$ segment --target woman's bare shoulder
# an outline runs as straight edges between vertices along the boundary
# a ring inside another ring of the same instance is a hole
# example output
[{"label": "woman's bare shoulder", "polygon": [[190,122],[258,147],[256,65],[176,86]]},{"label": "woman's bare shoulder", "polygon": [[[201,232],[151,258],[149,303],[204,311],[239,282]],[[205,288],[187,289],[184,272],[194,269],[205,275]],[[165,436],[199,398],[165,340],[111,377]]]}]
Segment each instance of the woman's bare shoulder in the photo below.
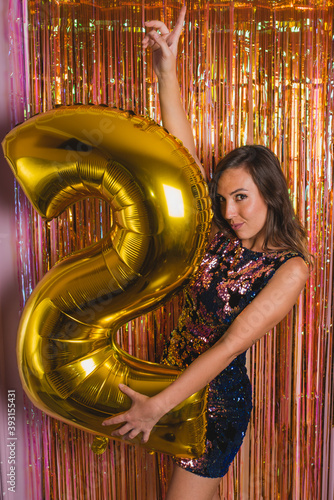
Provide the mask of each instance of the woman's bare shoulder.
[{"label": "woman's bare shoulder", "polygon": [[283,280],[288,279],[292,281],[296,280],[300,283],[305,283],[309,277],[309,268],[307,264],[303,258],[297,255],[297,256],[292,257],[279,267],[275,274],[277,279]]}]

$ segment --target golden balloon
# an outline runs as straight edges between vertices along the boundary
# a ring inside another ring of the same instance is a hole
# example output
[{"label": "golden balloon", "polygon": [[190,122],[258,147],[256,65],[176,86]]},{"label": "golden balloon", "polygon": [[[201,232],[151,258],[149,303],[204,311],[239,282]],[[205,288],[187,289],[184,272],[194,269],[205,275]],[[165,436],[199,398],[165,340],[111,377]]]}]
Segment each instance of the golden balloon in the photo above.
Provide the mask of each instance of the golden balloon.
[{"label": "golden balloon", "polygon": [[[132,401],[117,388],[120,382],[148,396],[156,394],[177,378],[180,372],[172,367],[140,360],[123,351],[115,340],[115,332],[126,322],[159,306],[185,285],[195,271],[204,253],[211,219],[210,203],[206,185],[192,157],[179,141],[149,118],[136,116],[132,113],[100,106],[70,106],[59,108],[34,117],[12,130],[3,141],[4,153],[15,175],[33,206],[42,217],[51,220],[76,201],[93,196],[106,200],[112,206],[114,222],[107,235],[99,242],[75,253],[55,265],[36,286],[24,309],[19,329],[17,347],[18,364],[24,389],[35,405],[50,415],[85,430],[108,438],[115,427],[104,427],[100,424],[106,417],[128,410]],[[146,448],[184,457],[199,457],[204,451],[206,411],[206,389],[190,397],[162,418],[153,429]],[[135,438],[131,441],[138,444],[141,439]],[[101,439],[102,450],[106,442]]]}]

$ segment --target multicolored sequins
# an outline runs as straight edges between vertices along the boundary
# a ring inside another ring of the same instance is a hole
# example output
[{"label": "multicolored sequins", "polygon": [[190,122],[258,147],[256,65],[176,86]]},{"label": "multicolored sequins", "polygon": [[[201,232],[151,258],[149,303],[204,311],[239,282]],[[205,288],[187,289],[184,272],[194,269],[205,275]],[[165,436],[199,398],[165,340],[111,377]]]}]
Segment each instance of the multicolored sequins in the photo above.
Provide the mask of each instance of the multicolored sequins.
[{"label": "multicolored sequins", "polygon": [[[195,277],[185,291],[185,303],[177,328],[173,331],[164,351],[162,362],[184,369],[198,356],[220,339],[236,317],[266,285],[277,269],[285,262],[291,258],[299,256],[298,252],[286,251],[277,251],[269,253],[253,251],[241,246],[241,241],[228,239],[223,233],[217,233],[212,241]],[[252,407],[252,394],[250,382],[245,368],[246,352],[240,355],[209,384],[207,415],[207,437],[206,450],[203,456],[196,460],[176,459],[176,463],[181,467],[204,477],[222,477],[227,471],[242,443],[248,424]]]}]

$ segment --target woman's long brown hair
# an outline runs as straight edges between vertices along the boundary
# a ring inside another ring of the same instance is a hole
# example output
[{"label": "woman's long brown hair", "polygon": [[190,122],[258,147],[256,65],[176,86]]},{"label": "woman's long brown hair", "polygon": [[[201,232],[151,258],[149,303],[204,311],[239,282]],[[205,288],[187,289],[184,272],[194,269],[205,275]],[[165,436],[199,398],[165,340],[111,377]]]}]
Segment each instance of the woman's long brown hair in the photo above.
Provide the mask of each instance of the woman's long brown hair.
[{"label": "woman's long brown hair", "polygon": [[279,160],[271,150],[261,145],[250,145],[237,148],[227,154],[218,164],[210,185],[210,193],[213,205],[214,221],[218,228],[235,237],[237,237],[221,213],[220,202],[217,195],[217,188],[219,179],[223,172],[232,168],[244,167],[248,170],[268,207],[268,212],[265,227],[265,234],[263,250],[268,251],[273,248],[292,250],[302,254],[307,263],[311,263],[312,259],[307,248],[307,239],[305,230],[294,212],[289,196],[287,185]]}]

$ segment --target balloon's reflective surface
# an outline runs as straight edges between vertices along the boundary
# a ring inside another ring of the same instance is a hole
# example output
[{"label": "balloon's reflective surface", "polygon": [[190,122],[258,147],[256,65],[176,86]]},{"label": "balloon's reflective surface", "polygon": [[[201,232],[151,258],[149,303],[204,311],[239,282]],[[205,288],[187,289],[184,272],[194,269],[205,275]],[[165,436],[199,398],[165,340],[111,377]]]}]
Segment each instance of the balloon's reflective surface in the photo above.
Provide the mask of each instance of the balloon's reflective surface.
[{"label": "balloon's reflective surface", "polygon": [[[173,368],[140,360],[123,351],[115,341],[115,332],[124,323],[159,306],[186,283],[195,271],[204,253],[211,216],[207,187],[193,159],[179,141],[149,119],[118,110],[95,106],[73,106],[60,108],[34,117],[11,131],[3,141],[5,155],[15,175],[35,209],[46,219],[52,219],[73,203],[88,196],[96,196],[109,202],[113,210],[114,223],[103,240],[62,260],[48,272],[35,289],[25,306],[19,329],[17,351],[19,368],[24,389],[36,406],[53,416],[85,430],[109,437],[115,427],[104,427],[100,424],[107,416],[125,411],[132,403],[117,387],[121,382],[146,395],[154,395],[173,381],[180,373]],[[204,450],[206,394],[205,389],[189,398],[162,418],[154,428],[145,447],[184,457],[198,457]]]}]

